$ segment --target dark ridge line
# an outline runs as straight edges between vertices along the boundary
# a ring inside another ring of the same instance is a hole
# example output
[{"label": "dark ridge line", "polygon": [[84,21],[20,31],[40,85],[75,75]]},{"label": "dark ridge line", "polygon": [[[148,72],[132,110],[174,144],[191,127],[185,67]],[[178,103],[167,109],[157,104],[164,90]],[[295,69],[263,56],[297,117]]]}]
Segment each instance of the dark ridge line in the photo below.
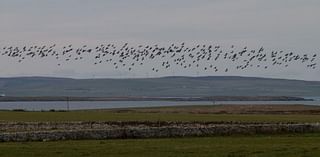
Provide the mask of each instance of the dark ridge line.
[{"label": "dark ridge line", "polygon": [[266,77],[243,76],[230,75],[226,75],[228,76],[169,76],[153,77],[149,77],[125,78],[107,78],[109,77],[103,78],[80,78],[64,77],[44,76],[27,76],[7,77],[0,77],[0,80],[7,79],[33,79],[52,80],[134,80],[153,79],[173,79],[177,78],[177,79],[181,78],[192,79],[198,79],[205,80],[203,79],[212,80],[217,79],[238,80],[242,79],[259,80],[268,80],[287,81],[297,81],[310,82],[314,82],[319,83],[320,81],[303,80],[297,79],[276,78]]}]

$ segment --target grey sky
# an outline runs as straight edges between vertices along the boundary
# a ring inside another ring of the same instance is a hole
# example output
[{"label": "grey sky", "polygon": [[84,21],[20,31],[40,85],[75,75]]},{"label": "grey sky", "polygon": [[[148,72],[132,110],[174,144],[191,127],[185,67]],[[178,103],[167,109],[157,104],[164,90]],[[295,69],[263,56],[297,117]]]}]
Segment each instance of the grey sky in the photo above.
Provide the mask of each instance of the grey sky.
[{"label": "grey sky", "polygon": [[[190,45],[201,43],[219,44],[225,46],[235,45],[239,47],[247,46],[254,49],[263,46],[268,50],[281,50],[305,53],[320,53],[319,49],[320,33],[320,1],[315,0],[194,0],[62,0],[0,0],[0,47],[10,45],[21,46],[27,44],[52,44],[65,45],[71,43],[77,45],[87,44],[92,45],[97,45],[101,43],[120,43],[128,42],[132,45],[143,44],[165,44],[185,42]],[[178,68],[158,74],[148,74],[143,67],[130,73],[124,70],[115,70],[106,64],[97,66],[91,66],[90,61],[65,65],[58,68],[52,60],[38,61],[31,61],[20,64],[0,55],[0,77],[32,75],[81,77],[135,77],[173,75],[234,75],[315,80],[320,80],[320,69],[308,70],[297,65],[287,69],[276,68],[267,70],[253,69],[242,71],[231,71],[227,73],[213,73],[197,71],[192,69],[183,71]]]}]

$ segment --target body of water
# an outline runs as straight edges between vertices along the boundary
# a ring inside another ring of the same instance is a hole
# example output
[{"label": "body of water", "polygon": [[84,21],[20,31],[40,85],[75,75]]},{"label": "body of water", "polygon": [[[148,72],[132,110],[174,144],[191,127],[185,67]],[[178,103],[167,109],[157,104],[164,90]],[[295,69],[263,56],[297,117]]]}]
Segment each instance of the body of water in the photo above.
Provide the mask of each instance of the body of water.
[{"label": "body of water", "polygon": [[209,105],[232,104],[255,104],[259,105],[266,104],[293,104],[316,105],[320,105],[320,99],[314,99],[317,101],[219,101],[215,102],[209,101],[73,101],[69,102],[63,101],[39,101],[17,102],[0,102],[0,110],[8,110],[21,109],[31,111],[52,110],[50,109],[59,110],[74,110],[97,109],[104,109],[119,108],[142,107],[150,107],[173,106],[197,105]]}]

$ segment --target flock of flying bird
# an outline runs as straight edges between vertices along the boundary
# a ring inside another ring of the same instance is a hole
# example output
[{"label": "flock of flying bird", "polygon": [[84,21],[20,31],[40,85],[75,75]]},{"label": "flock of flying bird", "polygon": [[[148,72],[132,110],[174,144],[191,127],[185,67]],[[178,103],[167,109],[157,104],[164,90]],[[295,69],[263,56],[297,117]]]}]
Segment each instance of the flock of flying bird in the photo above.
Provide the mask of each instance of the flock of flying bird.
[{"label": "flock of flying bird", "polygon": [[[75,47],[72,45],[67,45],[59,48],[56,45],[30,46],[17,47],[13,46],[8,46],[0,48],[0,55],[15,58],[20,63],[30,59],[42,59],[51,57],[57,60],[57,66],[62,66],[68,62],[79,61],[90,58],[91,56],[92,64],[96,65],[101,64],[108,63],[116,69],[121,68],[125,68],[130,71],[134,69],[137,66],[147,65],[154,72],[158,72],[161,70],[167,70],[173,67],[180,67],[184,69],[191,68],[197,68],[206,71],[218,72],[219,71],[227,72],[232,68],[239,70],[250,68],[261,68],[266,69],[272,66],[279,66],[288,67],[299,62],[308,68],[315,69],[317,66],[317,62],[319,59],[317,54],[300,54],[291,52],[277,51],[266,51],[264,47],[256,49],[249,49],[246,47],[236,49],[234,45],[230,46],[227,50],[218,45],[200,45],[188,46],[184,43],[178,44],[172,44],[168,46],[162,47],[158,45],[145,45],[131,46],[127,43],[120,46],[113,44],[103,44],[91,48],[87,44],[80,47]],[[225,65],[221,70],[220,65]],[[235,64],[226,63],[228,62],[234,63]]]}]

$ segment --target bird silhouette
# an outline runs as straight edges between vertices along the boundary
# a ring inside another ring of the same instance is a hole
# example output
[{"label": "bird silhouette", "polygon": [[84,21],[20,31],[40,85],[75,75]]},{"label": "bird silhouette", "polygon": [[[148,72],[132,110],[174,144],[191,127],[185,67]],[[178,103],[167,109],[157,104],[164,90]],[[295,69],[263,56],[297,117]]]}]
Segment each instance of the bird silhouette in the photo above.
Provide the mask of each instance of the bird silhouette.
[{"label": "bird silhouette", "polygon": [[209,72],[219,72],[219,65],[222,63],[228,62],[227,67],[220,70],[228,73],[231,69],[238,70],[242,70],[250,68],[255,68],[268,69],[272,67],[282,66],[283,67],[288,68],[292,65],[300,64],[311,69],[316,69],[318,64],[319,58],[318,54],[305,54],[281,51],[268,51],[263,47],[256,49],[249,49],[246,45],[242,49],[238,49],[233,44],[229,48],[230,50],[223,49],[221,45],[199,44],[189,47],[184,41],[180,44],[171,43],[167,46],[161,46],[157,44],[153,45],[144,45],[132,46],[128,43],[125,43],[119,46],[115,44],[102,44],[91,47],[87,45],[76,47],[72,44],[65,45],[59,48],[56,44],[50,45],[25,45],[20,47],[16,46],[3,46],[0,50],[0,55],[7,57],[15,58],[18,63],[22,64],[26,60],[33,60],[51,58],[57,60],[57,66],[61,66],[73,62],[79,62],[85,60],[92,60],[93,65],[106,64],[113,64],[114,69],[123,69],[119,67],[127,67],[127,71],[131,71],[138,66],[148,66],[151,62],[153,67],[150,67],[153,72],[165,71],[177,66],[183,69],[189,69],[194,68]]}]

